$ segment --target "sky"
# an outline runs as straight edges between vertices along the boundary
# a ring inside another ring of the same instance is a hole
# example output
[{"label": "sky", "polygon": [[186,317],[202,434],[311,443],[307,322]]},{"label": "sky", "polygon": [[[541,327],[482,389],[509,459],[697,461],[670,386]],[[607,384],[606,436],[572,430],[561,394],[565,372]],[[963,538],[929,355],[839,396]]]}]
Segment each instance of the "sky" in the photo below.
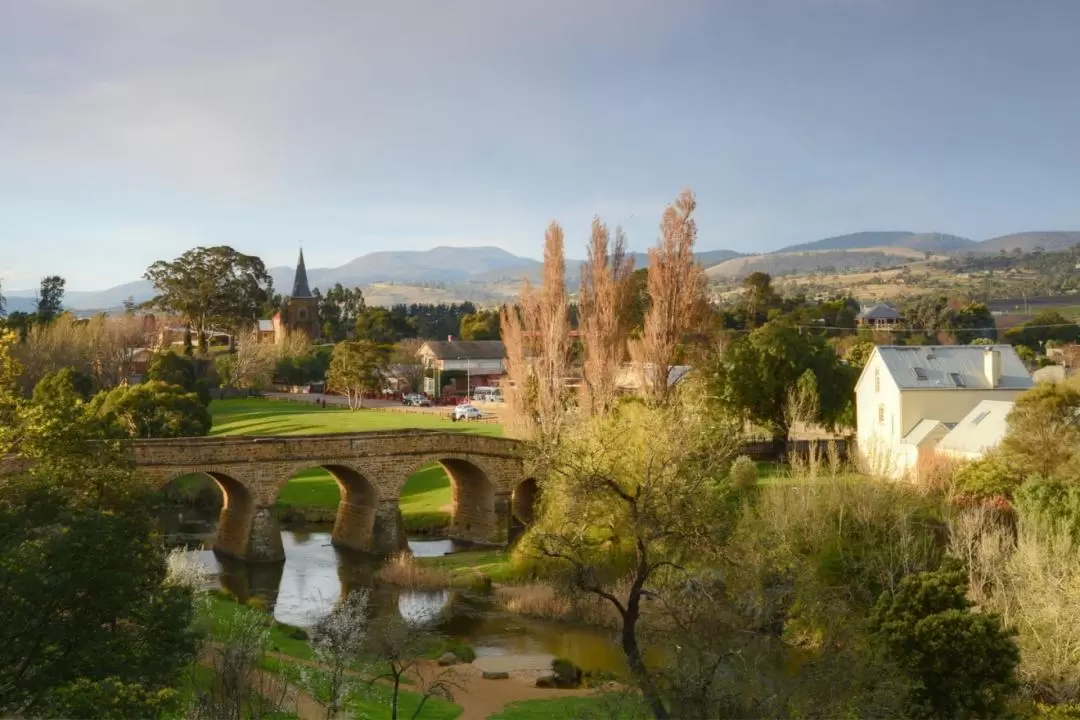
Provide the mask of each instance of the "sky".
[{"label": "sky", "polygon": [[1080,70],[1074,45],[1080,2],[1067,0],[388,0],[0,0],[0,283],[6,290],[32,288],[46,274],[62,274],[71,290],[101,289],[139,278],[149,264],[199,245],[228,244],[274,265],[292,265],[302,243],[309,267],[337,266],[368,251],[493,244],[524,256],[539,257],[546,223],[563,223],[569,257],[582,257],[592,216],[624,227],[635,251],[654,244],[663,207],[687,186],[698,194],[699,248],[758,252],[838,234],[867,230],[938,231],[980,239],[1013,231],[1080,229]]}]

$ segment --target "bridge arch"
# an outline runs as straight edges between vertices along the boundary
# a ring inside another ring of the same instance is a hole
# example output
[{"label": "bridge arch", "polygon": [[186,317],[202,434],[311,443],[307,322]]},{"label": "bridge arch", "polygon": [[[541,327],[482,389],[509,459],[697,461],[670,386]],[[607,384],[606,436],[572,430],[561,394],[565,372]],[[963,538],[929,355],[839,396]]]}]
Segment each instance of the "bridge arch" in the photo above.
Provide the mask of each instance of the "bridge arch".
[{"label": "bridge arch", "polygon": [[340,547],[370,552],[377,550],[374,540],[380,502],[378,491],[364,472],[352,465],[340,463],[315,461],[294,466],[288,476],[281,479],[275,491],[275,500],[285,485],[303,472],[314,469],[323,469],[333,477],[338,487],[339,495],[332,537],[333,544]]},{"label": "bridge arch", "polygon": [[252,492],[249,484],[239,479],[233,474],[218,468],[178,468],[158,476],[158,486],[164,488],[184,476],[199,474],[211,478],[222,494],[222,505],[218,519],[216,536],[213,547],[216,552],[230,557],[259,562],[279,562],[285,558],[275,516],[265,508],[259,507],[259,500]]},{"label": "bridge arch", "polygon": [[506,541],[507,528],[502,527],[505,523],[505,494],[499,492],[498,481],[484,461],[477,457],[465,457],[452,453],[439,453],[413,459],[396,492],[399,497],[406,480],[421,469],[433,463],[441,465],[450,481],[451,491],[451,516],[449,534],[454,539],[483,544],[499,544]]}]

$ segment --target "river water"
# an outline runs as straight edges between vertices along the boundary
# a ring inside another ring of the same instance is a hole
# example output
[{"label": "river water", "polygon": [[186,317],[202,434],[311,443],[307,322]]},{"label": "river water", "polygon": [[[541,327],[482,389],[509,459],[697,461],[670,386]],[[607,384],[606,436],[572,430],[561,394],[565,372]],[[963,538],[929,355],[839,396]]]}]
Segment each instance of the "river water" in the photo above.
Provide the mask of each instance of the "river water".
[{"label": "river water", "polygon": [[[568,658],[586,670],[623,670],[622,654],[610,633],[599,629],[531,619],[495,610],[485,595],[452,590],[424,591],[398,589],[376,582],[378,561],[366,555],[352,553],[332,547],[330,529],[281,531],[286,558],[284,565],[252,565],[216,555],[211,549],[218,515],[214,511],[186,508],[170,508],[161,515],[162,530],[170,547],[185,547],[208,569],[212,585],[227,589],[242,600],[257,596],[266,602],[279,622],[310,628],[344,593],[363,588],[369,589],[374,616],[394,611],[406,620],[425,621],[436,619],[440,631],[455,640],[472,645],[478,655],[545,654]],[[409,539],[410,550],[418,557],[442,556],[456,550],[452,540]]]}]

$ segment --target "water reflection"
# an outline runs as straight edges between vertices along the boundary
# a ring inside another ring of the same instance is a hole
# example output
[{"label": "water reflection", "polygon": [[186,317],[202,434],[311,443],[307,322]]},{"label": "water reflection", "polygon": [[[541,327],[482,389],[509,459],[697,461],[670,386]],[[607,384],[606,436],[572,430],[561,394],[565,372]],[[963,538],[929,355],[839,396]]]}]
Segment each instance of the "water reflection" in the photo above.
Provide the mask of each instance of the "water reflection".
[{"label": "water reflection", "polygon": [[[282,531],[282,541],[286,557],[285,564],[260,565],[247,563],[216,555],[211,549],[215,533],[217,513],[187,509],[173,509],[161,517],[162,530],[169,545],[187,547],[216,579],[212,585],[223,587],[243,601],[256,596],[270,606],[277,621],[310,628],[346,592],[367,588],[374,616],[395,612],[409,623],[427,623],[436,621],[440,630],[456,640],[473,645],[478,655],[540,653],[569,658],[585,669],[621,670],[623,666],[622,656],[612,639],[605,631],[530,620],[492,611],[490,597],[450,591],[410,591],[380,585],[374,579],[380,562],[371,556],[333,548],[330,529]],[[451,540],[409,540],[410,550],[418,557],[442,556],[456,550]]]}]

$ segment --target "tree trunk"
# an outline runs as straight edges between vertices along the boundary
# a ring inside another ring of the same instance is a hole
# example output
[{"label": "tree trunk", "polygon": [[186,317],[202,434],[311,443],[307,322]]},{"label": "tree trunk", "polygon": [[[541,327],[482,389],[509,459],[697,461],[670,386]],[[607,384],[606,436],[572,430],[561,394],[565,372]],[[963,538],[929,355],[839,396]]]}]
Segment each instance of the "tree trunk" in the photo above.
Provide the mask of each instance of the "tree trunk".
[{"label": "tree trunk", "polygon": [[640,604],[641,596],[640,591],[634,589],[628,599],[626,611],[623,616],[621,639],[622,648],[627,659],[629,668],[636,679],[643,697],[657,720],[666,720],[669,716],[666,708],[645,665],[636,635],[636,625],[640,615]]},{"label": "tree trunk", "polygon": [[395,674],[394,679],[393,693],[391,703],[391,720],[397,720],[398,716],[398,704],[400,680],[400,676]]}]

